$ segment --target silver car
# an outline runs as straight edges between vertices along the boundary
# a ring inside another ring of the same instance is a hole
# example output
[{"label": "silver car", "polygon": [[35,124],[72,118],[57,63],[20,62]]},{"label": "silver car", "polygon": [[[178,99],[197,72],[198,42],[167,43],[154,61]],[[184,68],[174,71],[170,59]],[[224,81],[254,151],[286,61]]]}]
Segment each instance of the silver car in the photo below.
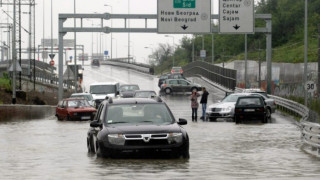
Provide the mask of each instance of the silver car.
[{"label": "silver car", "polygon": [[166,94],[170,94],[174,92],[188,92],[197,91],[201,90],[202,86],[198,84],[190,82],[190,81],[183,79],[166,79],[161,86],[161,90],[159,91],[166,93]]},{"label": "silver car", "polygon": [[206,120],[214,121],[218,118],[231,118],[234,122],[234,111],[235,105],[239,97],[241,97],[251,95],[261,96],[264,100],[267,106],[268,110],[266,115],[268,119],[271,119],[271,113],[275,113],[276,105],[274,99],[270,98],[258,93],[235,93],[227,96],[219,102],[211,105],[206,109]]}]

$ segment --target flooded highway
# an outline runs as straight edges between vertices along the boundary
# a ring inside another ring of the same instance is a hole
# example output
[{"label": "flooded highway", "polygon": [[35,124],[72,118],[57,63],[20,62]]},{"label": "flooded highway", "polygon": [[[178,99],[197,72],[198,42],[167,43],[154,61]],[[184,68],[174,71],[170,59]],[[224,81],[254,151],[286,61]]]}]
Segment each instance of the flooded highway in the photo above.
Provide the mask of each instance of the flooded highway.
[{"label": "flooded highway", "polygon": [[[303,152],[301,148],[300,130],[293,122],[291,118],[277,112],[272,115],[272,123],[264,124],[238,124],[224,121],[212,122],[192,122],[189,94],[163,96],[176,118],[184,118],[188,120],[188,124],[183,127],[187,130],[190,140],[190,160],[174,159],[107,159],[99,158],[87,152],[86,135],[90,122],[86,121],[57,121],[54,116],[46,119],[34,120],[17,120],[0,122],[0,179],[121,179],[247,179],[320,179],[320,160]],[[121,83],[138,83],[141,89],[150,89],[158,91],[157,80],[154,76],[143,74],[125,69],[120,69],[115,67],[103,66],[99,68],[85,67],[84,83],[88,91],[89,84],[99,81],[117,81]],[[208,105],[221,99],[225,93],[199,79],[190,79],[205,86],[210,92]]]}]

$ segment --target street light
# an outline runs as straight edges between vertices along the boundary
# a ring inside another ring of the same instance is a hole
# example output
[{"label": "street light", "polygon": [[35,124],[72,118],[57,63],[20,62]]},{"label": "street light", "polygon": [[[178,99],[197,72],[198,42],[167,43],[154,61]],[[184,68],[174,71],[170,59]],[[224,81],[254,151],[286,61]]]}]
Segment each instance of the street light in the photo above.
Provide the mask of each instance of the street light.
[{"label": "street light", "polygon": [[[110,33],[111,45],[111,52],[110,50],[111,54],[110,52],[111,56],[111,61],[112,59],[113,51],[112,46],[113,48],[112,43],[112,38],[113,40],[112,36],[112,32]],[[113,9],[111,5],[104,4],[106,5],[103,6],[107,6],[111,8],[111,15],[113,13]],[[112,18],[111,20],[111,29],[113,27]]]},{"label": "street light", "polygon": [[[153,50],[152,51],[152,56],[154,52],[154,49],[151,47],[144,47],[144,48]],[[150,58],[149,60],[149,65],[150,63]]]},{"label": "street light", "polygon": [[165,35],[165,37],[169,37],[173,38],[173,67],[175,63],[175,56],[174,55],[175,49],[174,36]]},{"label": "street light", "polygon": [[111,39],[116,41],[116,59],[117,57],[117,40],[114,38]]}]

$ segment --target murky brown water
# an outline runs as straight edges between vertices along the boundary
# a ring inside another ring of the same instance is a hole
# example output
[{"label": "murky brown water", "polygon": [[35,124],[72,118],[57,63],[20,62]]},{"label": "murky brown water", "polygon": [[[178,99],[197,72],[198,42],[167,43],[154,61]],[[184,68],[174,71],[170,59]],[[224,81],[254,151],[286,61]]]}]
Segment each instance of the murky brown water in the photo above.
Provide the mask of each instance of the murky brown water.
[{"label": "murky brown water", "polygon": [[[87,153],[86,140],[86,134],[89,127],[89,122],[79,122],[57,121],[55,117],[39,120],[18,120],[7,122],[0,122],[0,179],[307,179],[320,179],[320,160],[301,151],[300,130],[288,118],[279,114],[273,114],[273,123],[265,124],[246,124],[238,125],[228,122],[201,122],[195,123],[191,122],[191,111],[187,94],[177,96],[165,96],[166,101],[177,118],[181,117],[187,119],[189,124],[185,126],[189,134],[190,140],[190,160],[170,159],[103,159]],[[210,103],[224,95],[213,89],[210,93]],[[156,84],[152,78],[146,76],[150,84]],[[134,74],[133,78],[137,76],[141,82],[142,75]]]}]

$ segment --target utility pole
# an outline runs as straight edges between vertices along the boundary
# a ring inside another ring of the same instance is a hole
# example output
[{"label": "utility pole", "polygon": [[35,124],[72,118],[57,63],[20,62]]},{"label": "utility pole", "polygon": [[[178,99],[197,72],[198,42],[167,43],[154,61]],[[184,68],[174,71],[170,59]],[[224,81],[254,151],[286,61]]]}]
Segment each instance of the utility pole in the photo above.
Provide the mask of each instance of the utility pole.
[{"label": "utility pole", "polygon": [[[76,37],[76,32],[74,32],[74,72],[75,70],[74,74],[75,78],[74,77],[75,83],[75,93],[77,93],[78,83],[78,75],[77,60],[77,55],[76,44],[77,40],[76,42],[77,35]],[[74,14],[76,14],[76,0],[74,0]],[[74,18],[74,28],[76,28],[76,18]]]},{"label": "utility pole", "polygon": [[[21,67],[21,42],[22,44],[21,37],[21,0],[19,0],[19,63]],[[22,88],[21,85],[22,87],[21,82],[21,74],[22,76],[21,72],[22,73],[20,70],[19,75],[19,87],[20,91]]]},{"label": "utility pole", "polygon": [[16,62],[17,58],[16,49],[16,0],[13,0],[13,28],[12,45],[12,61],[13,69],[12,86],[12,104],[16,104]]},{"label": "utility pole", "polygon": [[318,34],[319,32],[318,39],[318,81],[317,85],[318,84],[317,90],[318,94],[317,92],[318,96],[319,99],[320,89],[320,24],[318,24]]}]

